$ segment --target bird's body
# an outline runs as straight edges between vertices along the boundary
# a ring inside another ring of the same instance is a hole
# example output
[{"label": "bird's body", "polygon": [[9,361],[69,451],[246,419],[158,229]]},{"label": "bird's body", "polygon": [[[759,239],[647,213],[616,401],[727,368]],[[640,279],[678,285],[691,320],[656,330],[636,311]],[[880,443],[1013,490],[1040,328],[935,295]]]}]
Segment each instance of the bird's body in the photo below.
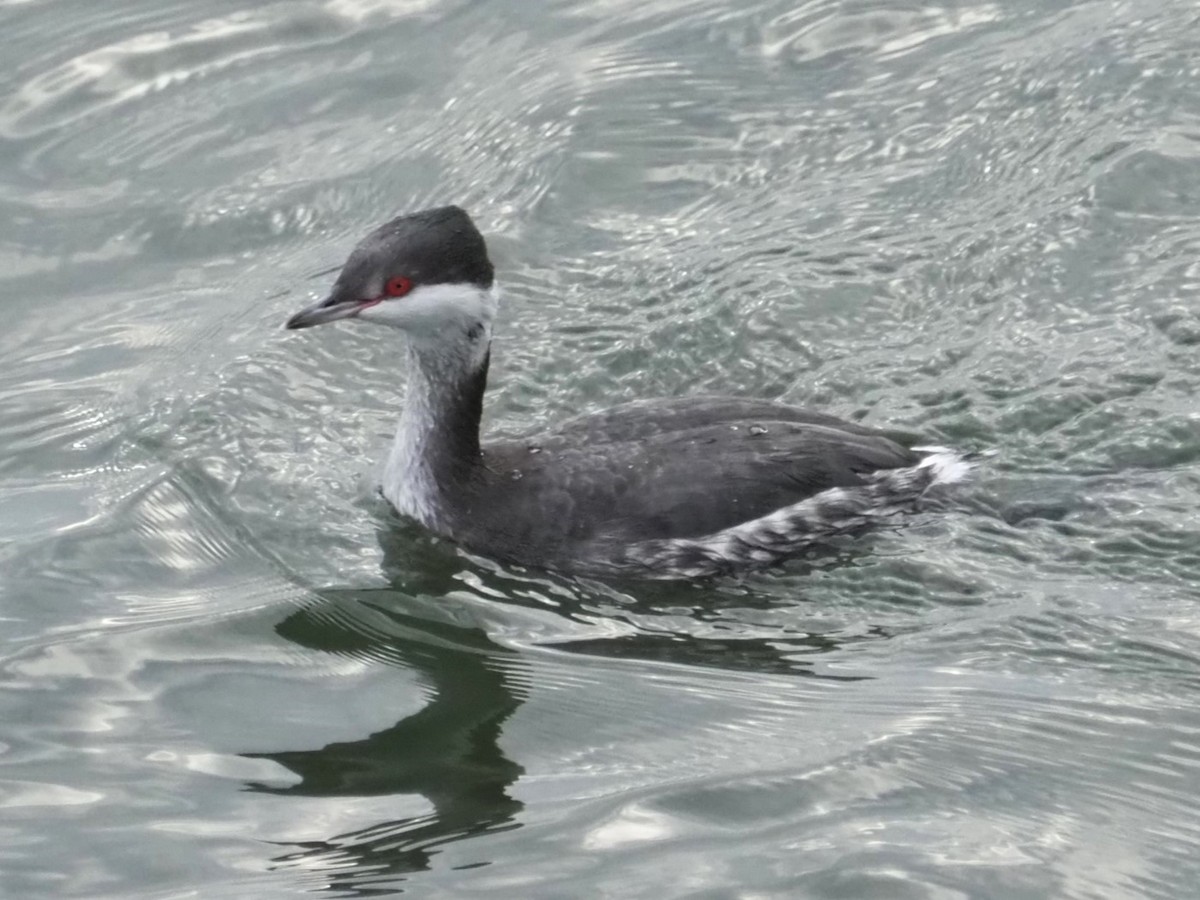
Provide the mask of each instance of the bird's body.
[{"label": "bird's body", "polygon": [[[586,574],[676,578],[715,575],[777,562],[832,536],[912,506],[930,484],[961,479],[968,465],[948,450],[910,447],[906,440],[828,415],[764,400],[712,397],[633,402],[564,422],[552,430],[524,439],[480,443],[480,423],[496,297],[482,240],[463,211],[450,207],[398,218],[370,235],[349,259],[332,297],[292,318],[289,328],[354,317],[400,327],[408,335],[408,398],[384,473],[382,492],[399,511],[473,551],[517,563]],[[438,280],[444,270],[455,278]]]}]

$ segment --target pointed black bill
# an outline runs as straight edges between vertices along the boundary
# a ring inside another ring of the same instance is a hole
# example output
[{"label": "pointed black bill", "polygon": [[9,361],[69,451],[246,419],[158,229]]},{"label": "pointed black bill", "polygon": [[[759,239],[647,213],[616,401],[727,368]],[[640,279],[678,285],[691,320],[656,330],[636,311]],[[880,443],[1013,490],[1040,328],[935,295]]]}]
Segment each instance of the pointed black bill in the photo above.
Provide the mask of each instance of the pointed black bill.
[{"label": "pointed black bill", "polygon": [[294,314],[286,323],[286,329],[298,329],[310,327],[354,316],[363,309],[374,304],[376,300],[339,300],[331,296]]}]

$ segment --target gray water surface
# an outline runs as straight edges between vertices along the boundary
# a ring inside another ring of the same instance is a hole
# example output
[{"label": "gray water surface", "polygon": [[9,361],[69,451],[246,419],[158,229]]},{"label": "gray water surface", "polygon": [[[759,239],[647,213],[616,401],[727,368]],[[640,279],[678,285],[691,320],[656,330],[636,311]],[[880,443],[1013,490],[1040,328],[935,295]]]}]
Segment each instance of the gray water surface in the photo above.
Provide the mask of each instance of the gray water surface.
[{"label": "gray water surface", "polygon": [[[1194,2],[1015,2],[932,5],[883,0],[559,0],[332,0],[282,3],[0,0],[0,885],[3,898],[268,898],[300,896],[777,898],[1196,898],[1200,874],[1200,13]],[[329,274],[366,229],[402,211],[449,202],[468,207],[489,237],[505,291],[486,421],[510,433],[635,397],[714,392],[783,399],[995,456],[936,510],[745,581],[676,586],[584,583],[471,558],[395,520],[371,488],[404,392],[395,336],[354,322],[292,334],[281,323],[329,285]]]}]

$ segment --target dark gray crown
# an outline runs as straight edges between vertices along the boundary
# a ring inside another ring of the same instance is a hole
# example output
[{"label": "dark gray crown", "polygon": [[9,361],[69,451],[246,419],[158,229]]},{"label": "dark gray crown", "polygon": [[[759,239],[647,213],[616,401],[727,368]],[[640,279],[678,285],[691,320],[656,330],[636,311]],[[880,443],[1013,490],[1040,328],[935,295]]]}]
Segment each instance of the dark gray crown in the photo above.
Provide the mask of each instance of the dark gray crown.
[{"label": "dark gray crown", "polygon": [[488,257],[485,241],[467,213],[457,206],[447,206],[399,216],[376,229],[357,245],[345,263],[335,286],[335,294],[367,296],[363,290],[370,281],[399,276],[410,278],[414,284],[469,283],[488,289],[493,283],[494,269]]}]

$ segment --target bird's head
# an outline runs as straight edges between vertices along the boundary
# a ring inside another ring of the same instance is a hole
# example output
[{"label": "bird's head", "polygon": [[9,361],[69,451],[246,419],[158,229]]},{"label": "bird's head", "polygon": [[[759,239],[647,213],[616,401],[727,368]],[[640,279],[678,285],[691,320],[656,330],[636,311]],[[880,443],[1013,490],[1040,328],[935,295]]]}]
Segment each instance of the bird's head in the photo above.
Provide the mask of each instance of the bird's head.
[{"label": "bird's head", "polygon": [[489,326],[496,310],[492,267],[483,238],[466,212],[454,205],[400,216],[372,231],[352,250],[327,298],[293,315],[285,324],[288,329],[306,328],[346,318],[400,328],[417,340],[445,338],[460,330],[470,334]]}]

